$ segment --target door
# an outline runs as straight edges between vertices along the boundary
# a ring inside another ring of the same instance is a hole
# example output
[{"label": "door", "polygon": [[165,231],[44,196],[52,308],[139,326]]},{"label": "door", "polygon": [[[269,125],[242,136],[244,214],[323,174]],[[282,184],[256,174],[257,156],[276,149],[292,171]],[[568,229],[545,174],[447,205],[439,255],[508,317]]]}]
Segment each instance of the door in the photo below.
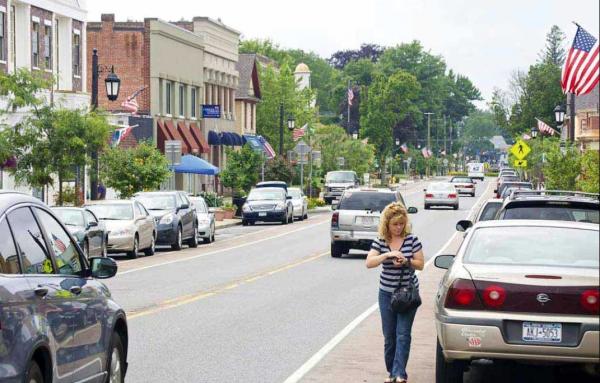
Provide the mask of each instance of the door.
[{"label": "door", "polygon": [[[194,230],[194,212],[190,202],[187,198],[183,193],[177,193],[177,204],[179,208],[178,214],[182,222],[183,234],[185,238],[193,236]],[[180,207],[186,205],[188,206],[185,210]]]},{"label": "door", "polygon": [[89,241],[90,247],[90,254],[93,254],[95,256],[101,256],[102,252],[103,240],[104,232],[99,222],[95,216],[89,210],[84,210],[83,212],[85,219]]},{"label": "door", "polygon": [[151,246],[153,233],[153,222],[154,218],[150,216],[144,207],[139,203],[135,201],[135,206],[136,224],[138,227],[138,231],[140,234],[140,249],[145,249]]},{"label": "door", "polygon": [[84,277],[85,265],[75,243],[71,241],[67,231],[63,227],[49,212],[40,208],[35,208],[36,215],[53,255],[57,269],[54,278],[59,283],[61,294],[70,301],[73,334],[69,349],[69,368],[71,372],[68,381],[87,379],[98,376],[103,373],[103,365],[98,362],[104,359],[108,348],[106,337],[102,337],[102,328],[106,325],[104,311],[105,302],[99,285],[96,281]]}]

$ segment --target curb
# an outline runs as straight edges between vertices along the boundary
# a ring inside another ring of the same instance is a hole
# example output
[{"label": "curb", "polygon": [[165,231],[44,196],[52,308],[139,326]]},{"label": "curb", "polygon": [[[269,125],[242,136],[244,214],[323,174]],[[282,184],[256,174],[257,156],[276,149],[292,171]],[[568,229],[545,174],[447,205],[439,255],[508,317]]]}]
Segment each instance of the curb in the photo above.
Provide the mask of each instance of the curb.
[{"label": "curb", "polygon": [[222,225],[218,225],[216,228],[216,230],[218,230],[232,227],[236,226],[241,225],[241,220],[237,222],[226,223]]}]

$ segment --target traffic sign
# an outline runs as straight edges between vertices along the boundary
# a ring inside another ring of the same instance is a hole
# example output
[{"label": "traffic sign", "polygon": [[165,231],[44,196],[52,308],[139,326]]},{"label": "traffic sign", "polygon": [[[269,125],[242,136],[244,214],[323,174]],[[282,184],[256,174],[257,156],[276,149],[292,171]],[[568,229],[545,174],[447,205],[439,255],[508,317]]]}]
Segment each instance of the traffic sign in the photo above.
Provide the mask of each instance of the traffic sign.
[{"label": "traffic sign", "polygon": [[518,160],[514,160],[514,167],[523,167],[523,168],[527,167],[527,160],[522,160],[516,159]]},{"label": "traffic sign", "polygon": [[519,160],[523,160],[530,153],[531,149],[523,140],[520,139],[516,141],[516,142],[511,148],[511,153]]}]

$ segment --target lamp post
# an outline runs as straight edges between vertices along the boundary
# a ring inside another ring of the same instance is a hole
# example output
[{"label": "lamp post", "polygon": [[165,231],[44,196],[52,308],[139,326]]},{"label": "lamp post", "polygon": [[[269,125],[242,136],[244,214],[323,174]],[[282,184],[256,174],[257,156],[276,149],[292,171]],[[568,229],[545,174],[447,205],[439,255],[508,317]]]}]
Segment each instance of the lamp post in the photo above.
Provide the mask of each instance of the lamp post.
[{"label": "lamp post", "polygon": [[[562,139],[562,131],[564,128],[565,108],[561,103],[554,108],[555,120],[557,124],[557,128],[561,134],[561,143],[560,145],[563,156],[566,152],[566,149],[564,147],[564,142]],[[568,135],[573,143],[574,141],[574,113],[571,113],[572,121],[570,121],[570,127],[571,125],[570,131]]]},{"label": "lamp post", "polygon": [[[283,142],[284,120],[284,105],[281,101],[279,110],[280,114],[280,121],[279,142],[279,152],[280,156],[283,156]],[[289,115],[287,121],[287,126],[290,131],[293,131],[295,127],[295,120],[293,116]]]},{"label": "lamp post", "polygon": [[[92,86],[91,103],[92,111],[95,111],[98,107],[98,84],[99,74],[109,72],[109,73],[105,80],[105,84],[107,97],[110,101],[114,101],[118,99],[120,88],[120,80],[114,72],[114,66],[101,66],[99,65],[98,60],[97,49],[93,48],[92,65]],[[98,200],[98,188],[99,168],[98,155],[97,151],[93,151],[91,154],[93,165],[93,171],[91,177],[91,191],[90,196],[92,200]]]}]

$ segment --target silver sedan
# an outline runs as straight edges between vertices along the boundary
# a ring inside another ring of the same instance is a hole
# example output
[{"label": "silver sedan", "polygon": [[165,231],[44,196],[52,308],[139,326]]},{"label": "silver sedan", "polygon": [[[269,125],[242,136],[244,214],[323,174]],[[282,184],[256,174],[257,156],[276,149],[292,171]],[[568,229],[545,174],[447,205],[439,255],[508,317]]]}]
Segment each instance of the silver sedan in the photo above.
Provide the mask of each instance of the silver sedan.
[{"label": "silver sedan", "polygon": [[198,234],[199,238],[203,239],[204,243],[210,243],[215,240],[215,236],[216,226],[214,213],[210,212],[207,204],[203,197],[197,196],[189,196],[188,198],[192,203],[193,207],[196,211],[197,215],[197,220]]},{"label": "silver sedan", "polygon": [[293,212],[294,218],[301,220],[308,219],[308,202],[307,198],[304,194],[300,188],[294,188],[288,188],[288,196],[292,197]]},{"label": "silver sedan", "polygon": [[453,207],[454,210],[458,210],[459,206],[459,198],[458,193],[455,187],[452,183],[442,182],[436,182],[428,185],[428,187],[424,190],[425,194],[424,199],[424,208],[428,209],[432,206],[448,206]]}]

